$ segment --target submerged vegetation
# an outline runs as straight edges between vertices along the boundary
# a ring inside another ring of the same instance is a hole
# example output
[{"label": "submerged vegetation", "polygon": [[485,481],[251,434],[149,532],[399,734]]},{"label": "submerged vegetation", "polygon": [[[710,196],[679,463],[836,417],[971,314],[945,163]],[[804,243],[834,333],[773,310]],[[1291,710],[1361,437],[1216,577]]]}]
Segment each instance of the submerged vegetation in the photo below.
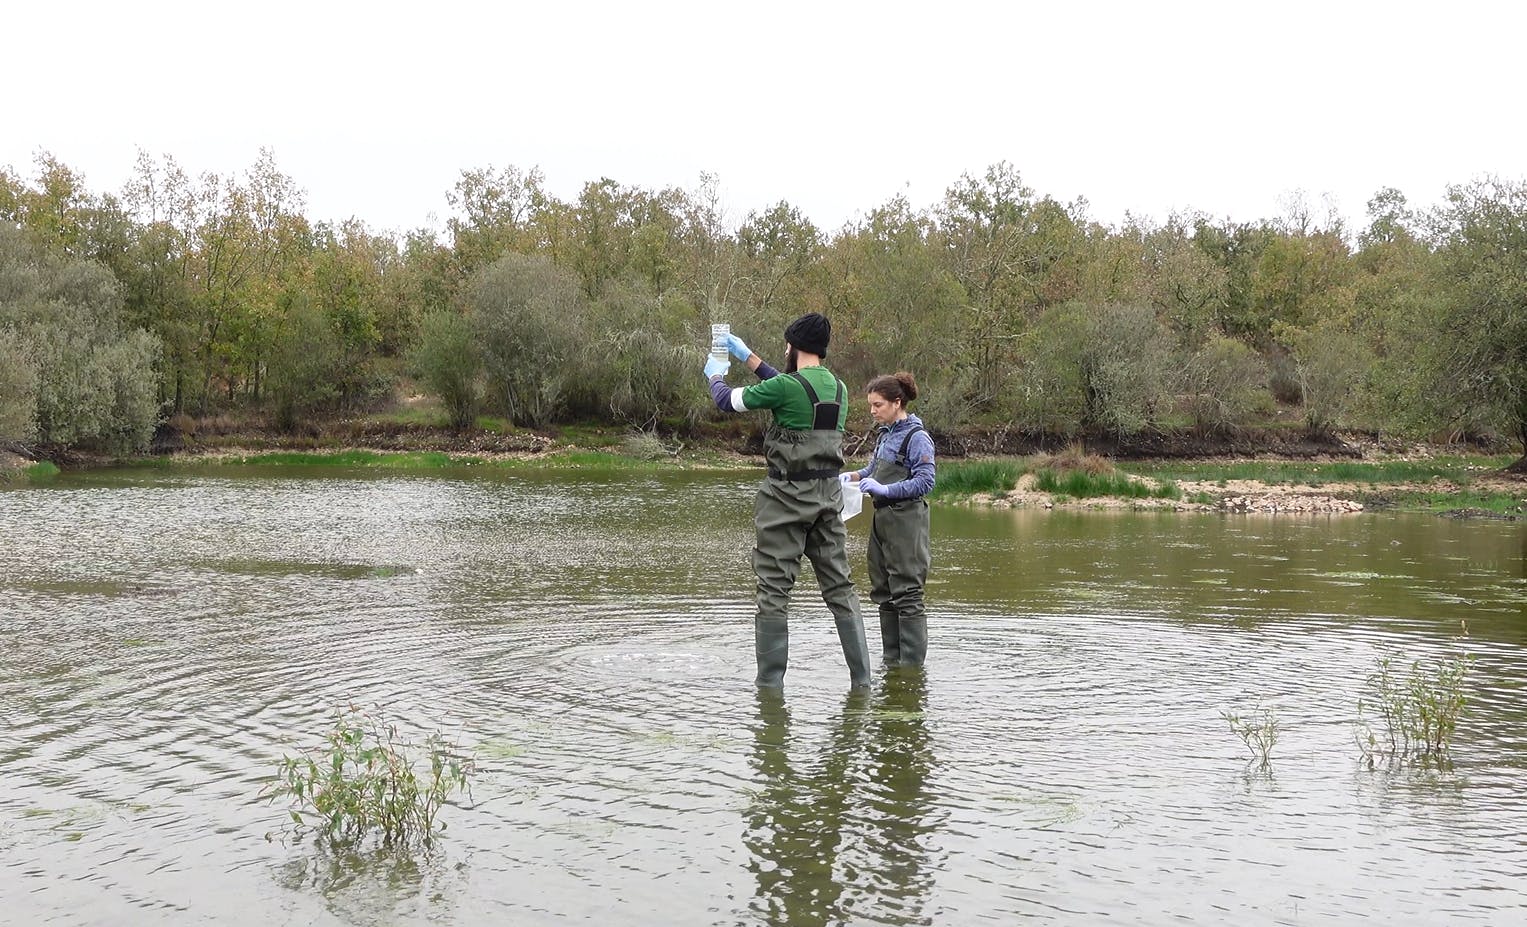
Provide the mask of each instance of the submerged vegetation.
[{"label": "submerged vegetation", "polygon": [[[1459,716],[1467,702],[1465,687],[1469,664],[1467,655],[1432,661],[1414,660],[1406,671],[1397,666],[1392,658],[1380,658],[1366,681],[1366,697],[1359,702],[1357,741],[1362,757],[1372,766],[1380,760],[1396,764],[1448,762]],[[1369,720],[1369,711],[1377,715],[1377,727]]]},{"label": "submerged vegetation", "polygon": [[1239,737],[1251,753],[1253,759],[1262,768],[1266,768],[1270,765],[1272,751],[1278,740],[1280,725],[1270,709],[1258,704],[1249,715],[1244,717],[1237,713],[1222,712],[1221,716],[1228,724],[1232,732]]},{"label": "submerged vegetation", "polygon": [[473,764],[436,733],[420,744],[404,740],[396,726],[367,711],[352,706],[336,713],[334,725],[322,746],[281,760],[276,781],[265,790],[271,801],[287,801],[291,827],[297,835],[313,829],[323,841],[336,846],[352,845],[371,837],[390,847],[428,846],[444,824],[437,821],[440,810],[455,791],[468,791]]}]

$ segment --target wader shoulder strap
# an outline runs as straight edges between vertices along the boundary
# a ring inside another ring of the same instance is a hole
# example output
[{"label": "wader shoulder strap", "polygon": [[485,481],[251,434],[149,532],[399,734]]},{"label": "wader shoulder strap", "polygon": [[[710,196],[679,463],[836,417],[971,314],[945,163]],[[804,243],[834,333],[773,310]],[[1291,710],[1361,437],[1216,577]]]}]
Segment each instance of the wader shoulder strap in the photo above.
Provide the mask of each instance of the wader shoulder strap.
[{"label": "wader shoulder strap", "polygon": [[845,392],[845,388],[841,380],[836,381],[836,393],[834,402],[823,403],[810,383],[799,371],[789,374],[802,385],[813,408],[813,430],[837,430]]},{"label": "wader shoulder strap", "polygon": [[894,462],[910,470],[908,454],[910,443],[913,438],[916,434],[927,431],[922,425],[915,425],[905,434],[899,450]]},{"label": "wader shoulder strap", "polygon": [[902,466],[908,466],[909,462],[908,453],[910,442],[915,435],[926,430],[922,425],[917,425],[908,431],[903,440],[899,451],[898,460]]}]

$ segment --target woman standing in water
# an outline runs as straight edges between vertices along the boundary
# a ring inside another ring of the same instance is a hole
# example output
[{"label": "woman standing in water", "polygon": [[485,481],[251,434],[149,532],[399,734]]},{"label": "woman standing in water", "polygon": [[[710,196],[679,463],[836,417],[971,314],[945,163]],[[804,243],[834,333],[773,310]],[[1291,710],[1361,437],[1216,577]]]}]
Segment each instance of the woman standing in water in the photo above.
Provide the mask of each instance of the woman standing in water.
[{"label": "woman standing in water", "polygon": [[874,515],[868,550],[872,600],[879,608],[884,660],[887,665],[923,665],[928,643],[923,590],[930,564],[930,523],[927,496],[935,484],[934,445],[920,418],[906,409],[919,393],[912,374],[900,372],[873,378],[866,388],[869,410],[882,433],[869,466],[845,475],[873,498]]}]

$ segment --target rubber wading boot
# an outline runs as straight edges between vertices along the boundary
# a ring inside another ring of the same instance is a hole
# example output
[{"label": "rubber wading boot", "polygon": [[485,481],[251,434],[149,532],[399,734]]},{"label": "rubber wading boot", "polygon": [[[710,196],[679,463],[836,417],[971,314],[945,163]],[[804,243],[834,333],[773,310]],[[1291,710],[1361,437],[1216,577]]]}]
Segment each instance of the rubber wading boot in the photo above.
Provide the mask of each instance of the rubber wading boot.
[{"label": "rubber wading boot", "polygon": [[761,615],[755,618],[755,646],[757,665],[756,685],[760,687],[782,688],[788,661],[788,636],[787,623],[784,618],[765,617]]},{"label": "rubber wading boot", "polygon": [[901,636],[897,614],[895,608],[889,603],[880,603],[879,608],[879,614],[883,653],[882,658],[885,665],[894,666],[900,664],[901,642]]},{"label": "rubber wading boot", "polygon": [[921,618],[902,618],[899,623],[900,651],[900,664],[908,666],[921,666],[925,663],[927,648],[927,620]]},{"label": "rubber wading boot", "polygon": [[853,688],[868,687],[871,683],[871,665],[862,618],[856,609],[851,617],[840,617],[834,620],[846,662],[850,672],[850,683]]}]

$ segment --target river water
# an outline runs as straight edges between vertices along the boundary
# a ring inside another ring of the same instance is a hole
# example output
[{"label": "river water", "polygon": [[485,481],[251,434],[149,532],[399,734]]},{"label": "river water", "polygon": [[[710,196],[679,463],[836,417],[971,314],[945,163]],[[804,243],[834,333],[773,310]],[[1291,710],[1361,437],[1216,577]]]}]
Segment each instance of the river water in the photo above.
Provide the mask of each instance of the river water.
[{"label": "river water", "polygon": [[[63,476],[46,487],[0,493],[0,924],[1014,924],[1344,924],[1368,916],[1386,924],[1527,924],[1527,691],[1527,526],[1378,514],[1311,518],[935,508],[927,672],[880,671],[870,693],[851,694],[829,618],[806,569],[792,614],[792,662],[783,699],[762,698],[752,689],[750,476],[557,472],[400,476],[251,469],[117,471]],[[414,737],[440,730],[477,758],[472,794],[441,811],[448,829],[430,854],[339,853],[283,834],[284,808],[260,797],[282,756],[319,743],[339,705],[371,705]],[[1452,768],[1367,768],[1354,745],[1358,704],[1378,658],[1437,660],[1467,653],[1472,659]],[[1268,770],[1259,769],[1221,715],[1268,707],[1283,728]],[[851,551],[861,580],[868,517],[850,522]]]}]

